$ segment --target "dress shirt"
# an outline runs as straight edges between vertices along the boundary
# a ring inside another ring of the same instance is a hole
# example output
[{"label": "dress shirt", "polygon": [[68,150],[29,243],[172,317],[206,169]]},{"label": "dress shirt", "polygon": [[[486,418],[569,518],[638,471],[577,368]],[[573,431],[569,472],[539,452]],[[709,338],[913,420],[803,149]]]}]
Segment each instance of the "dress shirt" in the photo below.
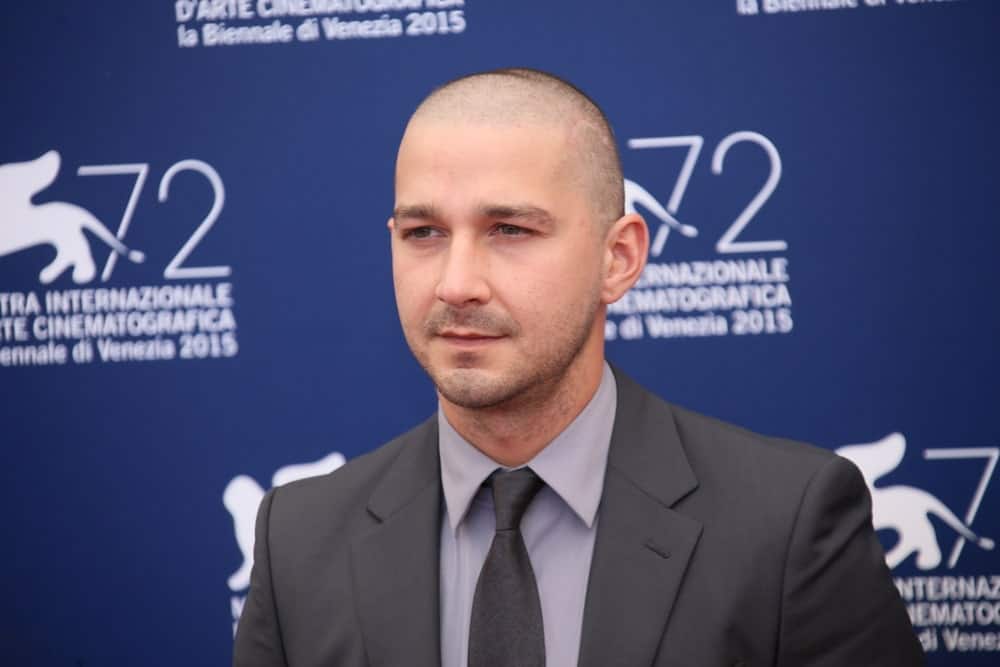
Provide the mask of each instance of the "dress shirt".
[{"label": "dress shirt", "polygon": [[[538,586],[543,620],[547,667],[568,667],[577,665],[588,579],[596,533],[596,525],[617,401],[617,389],[612,372],[605,363],[600,385],[588,404],[569,426],[526,464],[546,483],[522,518],[521,530]],[[455,431],[439,408],[438,416],[441,477],[445,500],[440,541],[440,618],[442,667],[465,667],[468,657],[468,639],[472,605],[478,578],[495,533],[495,517],[490,489],[482,484],[496,469],[507,469],[478,450]]]}]

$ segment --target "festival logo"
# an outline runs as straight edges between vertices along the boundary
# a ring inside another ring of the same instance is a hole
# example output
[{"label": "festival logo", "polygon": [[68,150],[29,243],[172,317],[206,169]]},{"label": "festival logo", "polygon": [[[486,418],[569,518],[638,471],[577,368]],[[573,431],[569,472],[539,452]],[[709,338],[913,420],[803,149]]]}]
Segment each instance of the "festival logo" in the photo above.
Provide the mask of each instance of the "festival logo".
[{"label": "festival logo", "polygon": [[257,2],[225,0],[175,0],[174,7],[177,46],[184,49],[225,47],[309,44],[350,40],[388,40],[414,38],[423,39],[456,35],[466,32],[469,24],[465,0],[332,0],[321,2],[292,2],[277,0],[261,0]]},{"label": "festival logo", "polygon": [[[749,201],[736,202],[732,220],[720,221],[692,220],[680,210],[706,141],[701,135],[642,137],[627,140],[628,149],[644,153],[658,151],[663,168],[652,178],[674,181],[664,202],[657,197],[658,188],[647,188],[636,179],[626,178],[624,185],[626,212],[644,214],[652,230],[649,261],[637,284],[618,301],[609,306],[605,332],[606,340],[632,341],[645,339],[772,335],[790,334],[793,326],[787,241],[780,239],[758,239],[751,226],[777,188],[782,176],[782,161],[777,147],[764,135],[751,131],[738,131],[721,138],[711,156],[711,174],[720,177],[731,175],[723,170],[730,152],[764,155],[766,172],[737,173],[737,182],[747,177],[759,187]],[[673,231],[678,238],[672,254],[683,259],[667,260],[667,245]],[[704,257],[704,242],[694,248],[692,241],[711,242],[715,239],[709,255]],[[723,177],[713,182],[719,187],[728,188],[731,181]],[[673,168],[679,151],[683,156],[678,169]]]},{"label": "festival logo", "polygon": [[96,274],[96,266],[84,230],[90,231],[114,251],[138,264],[145,260],[141,252],[127,249],[90,211],[71,203],[53,202],[37,205],[32,202],[34,196],[49,187],[57,177],[62,159],[57,151],[50,150],[34,160],[25,162],[0,165],[0,256],[44,244],[52,245],[56,251],[56,258],[40,272],[39,279],[42,284],[49,284],[65,271],[72,268],[72,280],[79,284],[91,281]]},{"label": "festival logo", "polygon": [[858,465],[872,498],[872,518],[874,529],[891,540],[885,559],[890,569],[904,571],[911,562],[921,574],[915,576],[897,575],[895,581],[925,651],[1000,651],[1000,574],[971,573],[960,571],[959,561],[967,543],[986,553],[995,550],[995,541],[975,528],[975,520],[987,497],[1000,454],[1000,447],[931,448],[922,452],[928,479],[934,479],[931,467],[941,461],[981,466],[976,484],[966,495],[969,503],[963,510],[951,507],[930,491],[911,484],[881,482],[882,478],[897,470],[906,456],[906,439],[901,433],[892,433],[877,441],[843,446],[836,452]]},{"label": "festival logo", "polygon": [[832,16],[843,11],[854,12],[862,11],[871,15],[880,14],[887,11],[913,8],[920,5],[954,2],[963,0],[735,0],[736,13],[741,16],[752,17],[763,15],[808,13]]},{"label": "festival logo", "polygon": [[[232,517],[234,531],[236,542],[242,555],[242,563],[228,579],[227,584],[231,591],[238,594],[231,597],[231,609],[233,617],[233,629],[234,635],[245,600],[245,594],[250,584],[250,576],[253,564],[253,552],[255,537],[255,520],[260,503],[266,492],[252,477],[245,475],[238,475],[228,483],[223,493],[223,504]],[[314,462],[288,465],[280,468],[272,475],[271,486],[276,487],[305,478],[326,474],[337,469],[345,463],[345,458],[340,452],[334,452]]]},{"label": "festival logo", "polygon": [[[893,432],[877,442],[844,446],[837,450],[838,454],[854,462],[861,471],[871,494],[873,506],[873,522],[875,530],[892,529],[898,536],[897,544],[887,553],[887,564],[893,569],[911,555],[916,554],[915,564],[920,570],[929,570],[938,567],[942,560],[938,537],[930,518],[935,516],[953,530],[958,539],[971,542],[986,550],[994,549],[994,542],[988,538],[976,535],[967,523],[958,518],[943,502],[929,492],[908,485],[874,486],[878,479],[896,469],[904,458],[906,443],[903,434]],[[969,523],[974,517],[982,497],[972,499],[974,507],[969,514]],[[953,568],[957,559],[957,553],[954,560],[949,562],[949,568]]]},{"label": "festival logo", "polygon": [[[36,197],[57,182],[63,160],[58,150],[48,150],[33,160],[0,164],[0,262],[20,253],[39,258],[38,289],[0,292],[0,367],[180,360],[233,357],[238,352],[231,266],[191,266],[187,259],[220,217],[226,199],[222,178],[212,166],[198,159],[183,159],[167,167],[158,184],[158,203],[167,204],[175,177],[188,171],[204,178],[212,192],[211,208],[164,267],[148,260],[148,255],[124,242],[134,218],[151,165],[145,163],[80,165],[74,176],[84,178],[99,200],[105,192],[94,177],[131,178],[132,186],[127,200],[121,203],[121,218],[114,232],[87,207],[64,201],[34,202]],[[144,273],[163,271],[149,282],[108,285],[120,256],[142,267]],[[34,249],[51,246],[56,254],[50,260]],[[99,253],[103,248],[108,250],[99,274]],[[194,179],[186,178],[183,194]],[[60,283],[78,286],[73,288],[59,288]]]}]

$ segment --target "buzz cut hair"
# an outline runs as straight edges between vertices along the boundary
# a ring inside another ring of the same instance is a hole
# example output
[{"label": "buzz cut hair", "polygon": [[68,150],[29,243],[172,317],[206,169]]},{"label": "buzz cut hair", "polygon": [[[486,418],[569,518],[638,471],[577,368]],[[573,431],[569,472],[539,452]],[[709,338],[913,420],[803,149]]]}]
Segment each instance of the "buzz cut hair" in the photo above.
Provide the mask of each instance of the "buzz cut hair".
[{"label": "buzz cut hair", "polygon": [[596,220],[605,229],[624,215],[624,181],[620,158],[612,128],[603,110],[585,93],[573,84],[551,73],[529,68],[504,68],[461,76],[437,87],[421,102],[411,118],[411,122],[421,118],[442,121],[469,121],[490,124],[509,125],[532,124],[564,128],[569,131],[572,155],[566,156],[575,166]]}]

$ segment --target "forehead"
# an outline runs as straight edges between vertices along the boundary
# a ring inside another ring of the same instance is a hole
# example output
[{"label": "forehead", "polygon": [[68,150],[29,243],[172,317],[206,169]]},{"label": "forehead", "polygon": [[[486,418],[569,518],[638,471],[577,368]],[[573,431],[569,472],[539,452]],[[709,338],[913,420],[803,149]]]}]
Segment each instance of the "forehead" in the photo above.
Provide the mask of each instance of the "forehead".
[{"label": "forehead", "polygon": [[469,194],[479,197],[524,197],[533,193],[550,196],[572,190],[571,166],[573,162],[568,130],[558,125],[414,121],[408,127],[400,146],[396,167],[396,201],[433,197],[458,197]]}]

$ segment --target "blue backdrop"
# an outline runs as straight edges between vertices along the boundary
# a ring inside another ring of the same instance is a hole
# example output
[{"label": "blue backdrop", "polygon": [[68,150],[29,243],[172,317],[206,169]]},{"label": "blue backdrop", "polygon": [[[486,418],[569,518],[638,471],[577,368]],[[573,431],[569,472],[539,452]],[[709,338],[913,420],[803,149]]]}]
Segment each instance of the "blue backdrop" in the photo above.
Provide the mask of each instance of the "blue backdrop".
[{"label": "blue backdrop", "polygon": [[387,231],[395,150],[411,109],[432,86],[469,71],[516,65],[544,68],[573,80],[604,106],[619,136],[630,204],[647,218],[655,242],[646,276],[608,317],[609,358],[665,398],[760,431],[816,442],[853,458],[872,482],[876,525],[931,665],[995,665],[1000,644],[1000,552],[988,548],[1000,535],[998,384],[997,154],[1000,147],[1000,6],[988,0],[720,0],[685,2],[375,0],[178,2],[18,3],[5,10],[0,62],[7,91],[0,109],[0,407],[6,540],[0,551],[3,651],[15,665],[140,665],[227,664],[234,622],[246,592],[247,534],[258,497],[273,484],[332,467],[385,441],[433,412],[433,391],[401,339],[393,301]]}]

